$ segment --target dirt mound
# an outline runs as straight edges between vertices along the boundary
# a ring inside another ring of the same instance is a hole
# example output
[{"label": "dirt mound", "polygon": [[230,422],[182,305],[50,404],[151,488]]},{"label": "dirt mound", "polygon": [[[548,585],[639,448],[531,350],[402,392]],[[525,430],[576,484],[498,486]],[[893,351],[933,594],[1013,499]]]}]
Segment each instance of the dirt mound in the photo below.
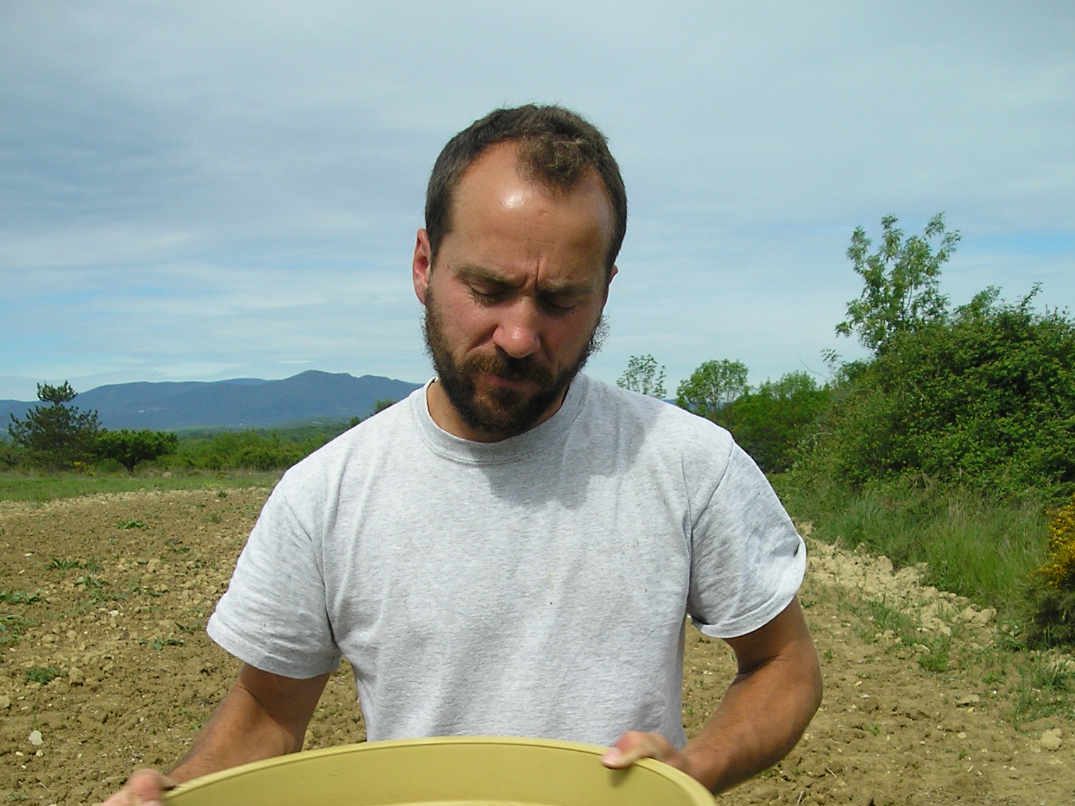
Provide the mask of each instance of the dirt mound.
[{"label": "dirt mound", "polygon": [[[43,505],[0,503],[0,800],[48,804],[93,803],[118,786],[134,766],[174,763],[233,678],[237,665],[206,639],[203,626],[228,577],[267,491],[249,490],[119,494],[53,502]],[[1004,672],[972,659],[987,656],[996,637],[993,616],[954,596],[922,586],[915,568],[895,572],[886,560],[811,543],[811,570],[802,596],[823,660],[826,685],[825,702],[799,747],[778,766],[721,799],[733,803],[1061,804],[1075,802],[1075,741],[1071,724],[1052,717],[1017,730],[1004,718],[1012,706]],[[734,670],[729,650],[693,632],[688,636],[683,715],[689,732],[696,730],[715,705]],[[311,726],[307,746],[319,747],[362,739],[349,668],[334,675]]]}]

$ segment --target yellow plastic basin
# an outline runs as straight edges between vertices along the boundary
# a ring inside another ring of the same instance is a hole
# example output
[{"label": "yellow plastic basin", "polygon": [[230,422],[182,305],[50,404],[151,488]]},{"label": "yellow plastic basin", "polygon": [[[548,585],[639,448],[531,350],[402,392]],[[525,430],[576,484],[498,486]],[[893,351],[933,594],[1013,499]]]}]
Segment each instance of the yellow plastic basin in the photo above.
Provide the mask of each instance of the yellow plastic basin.
[{"label": "yellow plastic basin", "polygon": [[668,765],[647,759],[625,770],[609,770],[599,762],[605,748],[585,744],[537,739],[492,737],[446,737],[416,740],[371,742],[299,753],[245,765],[190,781],[167,795],[168,806],[232,806],[237,803],[264,806],[506,806],[713,806],[713,797],[695,780]]}]

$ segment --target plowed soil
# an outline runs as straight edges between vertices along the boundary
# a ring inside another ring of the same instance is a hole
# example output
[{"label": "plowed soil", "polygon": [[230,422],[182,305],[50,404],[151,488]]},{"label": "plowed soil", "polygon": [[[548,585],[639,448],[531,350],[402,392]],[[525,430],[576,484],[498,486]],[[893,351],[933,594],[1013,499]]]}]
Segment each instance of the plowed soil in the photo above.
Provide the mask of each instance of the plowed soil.
[{"label": "plowed soil", "polygon": [[[42,505],[0,502],[0,803],[76,804],[97,802],[120,785],[134,766],[168,766],[180,756],[236,673],[236,664],[205,637],[204,625],[268,491],[246,490],[120,494],[58,501]],[[1075,804],[1075,725],[1056,716],[1013,723],[1019,698],[1044,696],[1005,666],[1010,653],[993,649],[1002,638],[990,614],[954,596],[922,586],[914,568],[894,573],[890,563],[810,541],[811,565],[802,597],[823,661],[826,700],[801,743],[780,765],[718,799],[735,804]],[[734,672],[727,647],[689,630],[684,719],[689,734],[703,722]],[[363,737],[349,668],[342,668],[331,681],[310,727],[307,748],[354,742]],[[921,641],[886,623],[895,612]],[[950,640],[950,653],[936,658],[937,639]],[[1049,663],[1071,662],[1057,655]]]}]

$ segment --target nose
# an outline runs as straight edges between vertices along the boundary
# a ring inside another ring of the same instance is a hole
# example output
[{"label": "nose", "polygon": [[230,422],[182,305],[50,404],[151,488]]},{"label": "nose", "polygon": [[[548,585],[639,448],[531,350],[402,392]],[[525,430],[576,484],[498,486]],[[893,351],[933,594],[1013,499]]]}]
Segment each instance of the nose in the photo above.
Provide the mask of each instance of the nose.
[{"label": "nose", "polygon": [[494,343],[507,354],[514,358],[524,358],[536,353],[540,348],[539,321],[540,315],[526,299],[517,302],[504,310],[493,336]]}]

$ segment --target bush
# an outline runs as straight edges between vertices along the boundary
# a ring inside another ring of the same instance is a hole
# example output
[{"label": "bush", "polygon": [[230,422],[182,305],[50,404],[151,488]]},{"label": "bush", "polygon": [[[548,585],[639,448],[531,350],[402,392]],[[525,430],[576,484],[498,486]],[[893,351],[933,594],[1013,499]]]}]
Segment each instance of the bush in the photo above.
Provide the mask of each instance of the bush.
[{"label": "bush", "polygon": [[123,430],[103,431],[97,436],[97,452],[104,459],[113,459],[131,473],[139,462],[155,459],[163,455],[175,452],[178,444],[177,434],[145,430]]},{"label": "bush", "polygon": [[25,458],[21,449],[13,443],[0,437],[0,469],[11,469],[16,467],[25,462]]},{"label": "bush", "polygon": [[807,372],[788,373],[775,382],[766,381],[753,391],[748,391],[722,409],[720,415],[734,435],[736,440],[767,473],[783,472],[791,466],[796,445],[808,431],[824,408],[828,398],[828,390],[820,387]]},{"label": "bush", "polygon": [[1046,584],[1058,590],[1075,591],[1075,493],[1070,502],[1056,511],[1050,523],[1049,558],[1040,571]]},{"label": "bush", "polygon": [[129,472],[116,458],[106,457],[98,460],[93,466],[93,474],[105,474],[110,475],[125,472]]},{"label": "bush", "polygon": [[1050,523],[1048,555],[1046,561],[1037,572],[1033,588],[1033,611],[1029,639],[1031,645],[1051,645],[1062,644],[1075,645],[1075,493],[1070,502],[1056,511]]},{"label": "bush", "polygon": [[851,484],[855,489],[872,480],[910,477],[975,488],[992,496],[1018,495],[1032,488],[1063,495],[1075,484],[1075,334],[1075,322],[1057,312],[1038,314],[1029,308],[1037,288],[1016,304],[998,304],[996,289],[989,289],[945,319],[928,323],[893,337],[873,361],[855,366],[834,392],[832,407],[820,418],[811,449],[802,457],[803,465]]},{"label": "bush", "polygon": [[187,437],[181,440],[175,454],[166,458],[163,463],[169,467],[218,471],[235,469],[266,470],[284,469],[296,463],[336,434],[331,430],[313,429],[299,429],[287,432],[247,430],[219,432],[201,436]]}]

